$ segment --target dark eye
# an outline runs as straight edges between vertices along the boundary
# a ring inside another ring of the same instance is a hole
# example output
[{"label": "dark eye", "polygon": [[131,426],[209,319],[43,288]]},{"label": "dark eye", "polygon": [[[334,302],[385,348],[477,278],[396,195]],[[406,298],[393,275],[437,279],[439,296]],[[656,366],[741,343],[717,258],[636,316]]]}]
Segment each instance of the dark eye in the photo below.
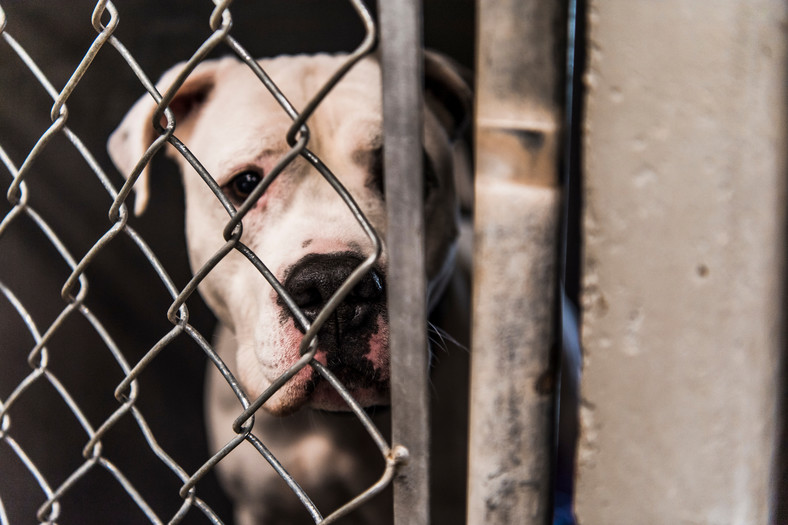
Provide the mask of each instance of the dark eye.
[{"label": "dark eye", "polygon": [[263,176],[258,171],[250,170],[246,170],[235,175],[225,187],[228,189],[229,196],[239,201],[244,201],[252,192],[262,180]]}]

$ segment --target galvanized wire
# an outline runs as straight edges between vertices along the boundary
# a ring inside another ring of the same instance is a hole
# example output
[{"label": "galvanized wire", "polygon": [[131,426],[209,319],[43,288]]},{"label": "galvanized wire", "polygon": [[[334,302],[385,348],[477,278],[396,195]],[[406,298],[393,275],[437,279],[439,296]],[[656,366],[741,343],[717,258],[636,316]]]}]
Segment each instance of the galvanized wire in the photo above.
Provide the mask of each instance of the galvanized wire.
[{"label": "galvanized wire", "polygon": [[[214,524],[222,521],[197,493],[201,479],[243,442],[251,444],[291,488],[315,523],[331,523],[366,502],[391,482],[397,466],[408,454],[400,447],[391,448],[383,435],[341,382],[315,359],[319,329],[358,282],[376,265],[382,253],[382,241],[349,193],[319,157],[309,150],[308,119],[328,93],[358,61],[372,52],[376,39],[374,21],[361,0],[349,0],[366,32],[362,42],[299,112],[232,33],[231,0],[217,1],[208,22],[212,33],[199,45],[171,85],[161,94],[132,54],[114,34],[122,14],[110,0],[98,0],[89,21],[97,34],[63,88],[57,91],[31,54],[7,32],[6,13],[0,5],[0,32],[6,45],[20,60],[52,99],[51,122],[18,168],[0,144],[0,161],[11,175],[6,196],[11,208],[0,223],[0,246],[11,225],[25,216],[41,231],[71,272],[60,291],[64,306],[53,322],[42,329],[14,291],[14,283],[0,281],[0,291],[35,342],[26,355],[31,370],[0,404],[0,443],[21,461],[45,498],[35,518],[41,523],[55,523],[64,511],[59,500],[93,469],[105,469],[151,523],[178,523],[193,508]],[[340,197],[371,242],[372,252],[347,278],[311,323],[257,254],[240,242],[244,217],[285,167],[299,156],[315,168]],[[176,124],[168,105],[191,72],[218,46],[226,46],[249,67],[293,121],[285,139],[291,148],[237,210],[199,160],[175,136]],[[283,385],[304,366],[311,366],[337,391],[364,426],[386,463],[378,481],[329,515],[317,507],[261,439],[253,433],[254,413]],[[238,251],[255,267],[281,297],[305,333],[300,348],[301,358],[256,399],[249,399],[229,368],[197,328],[191,325],[186,302],[214,267],[232,251]],[[161,447],[136,402],[144,393],[137,382],[140,375],[179,336],[190,337],[222,375],[243,408],[233,424],[234,437],[194,472],[188,472]],[[229,217],[224,230],[225,244],[197,271],[187,285],[179,290],[147,242],[128,224],[129,214],[126,200],[154,154],[168,142],[191,164],[225,209]],[[116,188],[82,140],[67,125],[69,117],[68,101],[97,56],[109,53],[110,46],[120,55],[122,67],[128,67],[157,104],[152,123],[159,133],[120,188]],[[89,292],[86,270],[121,236],[129,238],[152,268],[173,301],[166,315],[173,327],[135,363],[130,363],[96,313],[85,305]],[[58,135],[66,138],[113,201],[108,211],[110,226],[84,255],[76,256],[39,212],[30,206],[28,181],[41,175],[30,168]],[[82,463],[59,484],[49,481],[15,437],[9,410],[23,397],[35,395],[32,386],[44,382],[60,397],[85,434]],[[123,376],[114,393],[119,406],[104,421],[92,422],[50,366],[48,344],[63,334],[62,325],[74,315],[84,318],[109,352]],[[174,516],[160,517],[116,464],[104,456],[102,441],[124,417],[131,416],[150,451],[183,483],[176,497],[182,500]],[[8,524],[7,510],[0,493],[0,524]]]}]

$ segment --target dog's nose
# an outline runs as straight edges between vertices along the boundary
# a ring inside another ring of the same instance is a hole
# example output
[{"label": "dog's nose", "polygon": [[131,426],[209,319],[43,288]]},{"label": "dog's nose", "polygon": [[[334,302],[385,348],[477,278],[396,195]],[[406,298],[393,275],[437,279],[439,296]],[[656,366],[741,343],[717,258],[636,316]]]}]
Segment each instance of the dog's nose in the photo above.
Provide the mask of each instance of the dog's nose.
[{"label": "dog's nose", "polygon": [[[310,321],[314,320],[331,297],[363,260],[354,254],[341,253],[339,254],[311,254],[299,261],[288,273],[283,285],[294,301]],[[374,328],[378,314],[382,312],[385,302],[383,277],[376,270],[371,270],[348,294],[325,323],[319,334],[322,343],[328,337],[338,343],[351,333]]]}]

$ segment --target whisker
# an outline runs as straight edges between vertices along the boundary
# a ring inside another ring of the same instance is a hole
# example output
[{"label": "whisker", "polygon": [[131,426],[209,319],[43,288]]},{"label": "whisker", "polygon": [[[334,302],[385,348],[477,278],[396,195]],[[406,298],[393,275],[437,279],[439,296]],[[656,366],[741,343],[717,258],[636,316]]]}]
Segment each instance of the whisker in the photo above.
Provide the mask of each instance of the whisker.
[{"label": "whisker", "polygon": [[[428,322],[428,336],[431,342],[435,343],[439,348],[446,352],[448,351],[448,342],[467,352],[469,352],[469,348],[460,342],[445,330],[437,326],[430,322]],[[430,334],[437,336],[438,339],[433,338]]]}]

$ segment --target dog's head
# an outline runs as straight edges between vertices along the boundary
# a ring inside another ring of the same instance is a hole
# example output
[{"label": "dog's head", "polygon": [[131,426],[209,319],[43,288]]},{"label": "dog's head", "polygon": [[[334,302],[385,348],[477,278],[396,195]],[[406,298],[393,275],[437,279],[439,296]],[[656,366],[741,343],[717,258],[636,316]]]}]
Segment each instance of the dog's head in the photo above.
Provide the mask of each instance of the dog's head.
[{"label": "dog's head", "polygon": [[[339,286],[372,250],[371,242],[345,204],[320,173],[305,158],[297,157],[270,185],[243,220],[242,243],[254,252],[279,280],[308,318],[313,319]],[[293,122],[248,67],[232,57],[202,63],[189,76],[170,104],[177,123],[175,132],[237,207],[289,149],[285,135]],[[308,146],[336,176],[383,239],[386,223],[382,161],[381,77],[377,60],[368,57],[357,64],[330,93],[307,122],[311,133]],[[199,290],[212,310],[235,335],[238,375],[249,396],[256,397],[298,359],[303,332],[290,311],[261,274],[240,252],[232,251],[203,281]],[[449,274],[457,232],[457,205],[454,187],[451,143],[470,106],[470,91],[446,60],[430,53],[425,59],[424,190],[428,276],[431,297],[438,296]],[[363,405],[386,404],[388,397],[389,359],[386,306],[386,249],[377,266],[357,285],[319,332],[316,358],[328,367]],[[195,272],[225,244],[222,232],[230,216],[191,165],[170,146],[167,151],[181,167],[186,200],[186,230],[190,261]],[[344,61],[345,56],[287,56],[259,62],[296,108],[301,108]],[[157,136],[152,123],[155,104],[147,94],[131,110],[109,140],[108,151],[121,172],[127,176]],[[346,408],[334,390],[307,365],[265,404],[270,412],[284,414],[305,405],[334,411]],[[137,213],[145,207],[150,184],[146,168],[135,185]],[[167,72],[157,86],[163,93],[182,69],[182,64]]]}]

